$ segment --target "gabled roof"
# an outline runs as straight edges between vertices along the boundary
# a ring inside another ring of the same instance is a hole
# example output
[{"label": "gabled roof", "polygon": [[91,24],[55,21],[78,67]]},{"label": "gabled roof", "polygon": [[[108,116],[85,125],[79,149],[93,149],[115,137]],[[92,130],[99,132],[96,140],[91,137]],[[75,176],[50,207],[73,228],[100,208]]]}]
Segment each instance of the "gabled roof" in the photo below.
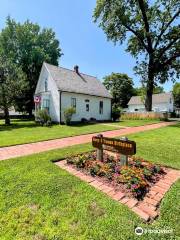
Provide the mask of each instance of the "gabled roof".
[{"label": "gabled roof", "polygon": [[[152,104],[162,103],[166,103],[169,102],[170,98],[172,97],[172,93],[162,93],[158,94],[153,94],[152,99]],[[142,99],[141,101],[141,96],[133,96],[128,103],[128,105],[137,105],[141,104],[139,105],[143,104]]]},{"label": "gabled roof", "polygon": [[112,98],[112,97],[108,91],[102,83],[95,77],[81,73],[79,73],[79,74],[72,70],[67,69],[62,67],[58,67],[47,63],[43,63],[49,72],[51,76],[56,83],[57,84],[58,90],[63,91],[77,93],[86,94],[94,96],[99,96],[108,98]]}]

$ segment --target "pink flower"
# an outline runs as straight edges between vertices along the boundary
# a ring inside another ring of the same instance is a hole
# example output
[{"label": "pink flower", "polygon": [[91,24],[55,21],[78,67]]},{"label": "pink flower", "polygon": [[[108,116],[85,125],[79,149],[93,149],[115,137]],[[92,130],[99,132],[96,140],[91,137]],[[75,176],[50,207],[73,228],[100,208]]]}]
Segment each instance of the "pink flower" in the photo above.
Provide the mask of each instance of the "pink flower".
[{"label": "pink flower", "polygon": [[119,174],[116,172],[114,175],[115,178],[119,177]]},{"label": "pink flower", "polygon": [[138,185],[137,184],[134,184],[130,187],[134,189],[138,188]]}]

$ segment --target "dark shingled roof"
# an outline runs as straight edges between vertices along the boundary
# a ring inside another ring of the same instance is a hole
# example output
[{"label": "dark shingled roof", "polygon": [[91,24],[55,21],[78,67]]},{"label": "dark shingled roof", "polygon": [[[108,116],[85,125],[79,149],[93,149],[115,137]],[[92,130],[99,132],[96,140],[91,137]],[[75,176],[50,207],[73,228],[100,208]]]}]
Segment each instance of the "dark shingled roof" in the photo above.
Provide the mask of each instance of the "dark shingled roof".
[{"label": "dark shingled roof", "polygon": [[56,83],[59,90],[64,91],[78,93],[86,94],[95,96],[99,96],[108,98],[112,98],[112,97],[108,91],[102,83],[95,77],[81,73],[77,74],[75,71],[60,67],[55,66],[45,63],[44,63],[49,72]]},{"label": "dark shingled roof", "polygon": [[[152,104],[159,103],[164,103],[169,102],[170,97],[172,97],[172,93],[162,93],[158,94],[153,94],[152,99]],[[136,105],[143,104],[141,100],[141,97],[139,96],[133,96],[128,103],[128,105]]]}]

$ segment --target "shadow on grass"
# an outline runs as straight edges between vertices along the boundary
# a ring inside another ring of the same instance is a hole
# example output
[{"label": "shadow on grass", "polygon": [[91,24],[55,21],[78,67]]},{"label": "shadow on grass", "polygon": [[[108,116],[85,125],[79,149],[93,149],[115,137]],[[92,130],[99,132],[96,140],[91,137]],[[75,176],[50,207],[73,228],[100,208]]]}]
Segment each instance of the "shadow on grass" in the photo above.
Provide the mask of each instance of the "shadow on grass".
[{"label": "shadow on grass", "polygon": [[97,123],[73,123],[75,124],[71,123],[73,124],[67,126],[64,124],[61,126],[72,127],[78,127],[91,126],[101,124],[99,123],[95,122]]},{"label": "shadow on grass", "polygon": [[26,128],[30,128],[39,127],[39,125],[34,122],[32,121],[34,120],[26,119],[11,119],[11,124],[9,125],[5,125],[4,120],[1,120],[0,127],[0,131],[10,131],[16,129]]},{"label": "shadow on grass", "polygon": [[180,128],[180,122],[177,122],[177,124],[171,125],[167,126],[169,127],[174,128]]},{"label": "shadow on grass", "polygon": [[70,129],[71,127],[76,128],[81,128],[81,127],[97,125],[99,123],[75,123],[68,126],[64,125],[66,124],[60,125],[58,123],[54,123],[50,126],[42,126],[36,123],[32,120],[26,119],[15,119],[11,120],[11,125],[5,125],[4,122],[0,124],[0,132],[3,131],[11,131],[16,129],[27,128],[35,128],[39,127],[46,128],[51,128],[55,126],[61,126],[61,127],[65,126],[65,127]]}]

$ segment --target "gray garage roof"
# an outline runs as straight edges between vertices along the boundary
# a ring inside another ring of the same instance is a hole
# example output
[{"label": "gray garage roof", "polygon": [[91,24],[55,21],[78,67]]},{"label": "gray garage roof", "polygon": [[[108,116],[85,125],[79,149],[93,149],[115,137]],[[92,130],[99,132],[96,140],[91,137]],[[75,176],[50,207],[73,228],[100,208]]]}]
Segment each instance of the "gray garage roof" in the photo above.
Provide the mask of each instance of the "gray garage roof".
[{"label": "gray garage roof", "polygon": [[[153,94],[152,99],[152,104],[159,103],[165,103],[169,102],[170,98],[172,97],[172,93],[162,93],[158,94]],[[128,105],[136,105],[143,104],[141,100],[141,97],[139,96],[133,96],[128,103]]]},{"label": "gray garage roof", "polygon": [[49,72],[56,83],[59,90],[64,91],[78,93],[104,97],[108,98],[112,98],[112,97],[108,91],[102,83],[95,77],[81,73],[74,71],[76,70],[71,70],[61,67],[54,66],[46,63],[44,63]]}]

